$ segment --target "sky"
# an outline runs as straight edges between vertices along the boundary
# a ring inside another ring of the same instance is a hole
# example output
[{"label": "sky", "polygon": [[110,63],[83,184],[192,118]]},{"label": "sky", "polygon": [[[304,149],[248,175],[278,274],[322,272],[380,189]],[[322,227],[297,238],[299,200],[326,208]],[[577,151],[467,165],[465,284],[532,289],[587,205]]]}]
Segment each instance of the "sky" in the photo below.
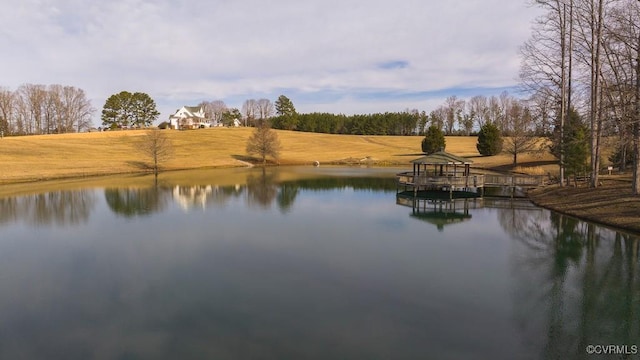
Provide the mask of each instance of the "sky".
[{"label": "sky", "polygon": [[288,96],[299,113],[321,112],[359,114],[414,109],[430,112],[452,95],[465,99],[478,95],[497,95],[504,91],[517,94],[519,62],[519,47],[530,37],[532,20],[539,14],[523,0],[462,0],[458,1],[404,0],[122,0],[97,1],[75,0],[3,0],[0,13],[0,86],[14,90],[23,84],[68,85],[83,89],[96,109],[94,125],[100,125],[99,115],[107,98],[121,91],[144,92],[154,99],[161,114],[157,122],[165,120],[182,105],[193,106],[203,101],[222,100],[230,107],[240,108],[245,100],[265,98],[275,101],[279,95]]}]

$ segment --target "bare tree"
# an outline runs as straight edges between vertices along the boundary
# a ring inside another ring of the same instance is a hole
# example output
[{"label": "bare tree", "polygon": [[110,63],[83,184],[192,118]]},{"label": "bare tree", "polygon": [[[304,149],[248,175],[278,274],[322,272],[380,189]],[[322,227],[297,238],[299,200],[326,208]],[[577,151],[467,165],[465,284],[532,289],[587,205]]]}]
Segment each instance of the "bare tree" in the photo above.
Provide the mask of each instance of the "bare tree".
[{"label": "bare tree", "polygon": [[241,109],[243,117],[245,120],[245,127],[252,124],[256,117],[256,115],[258,111],[258,102],[254,99],[247,99],[243,104]]},{"label": "bare tree", "polygon": [[165,132],[155,129],[157,130],[148,130],[143,137],[142,141],[139,145],[143,154],[149,157],[152,161],[152,168],[157,178],[159,170],[159,166],[164,162],[170,159],[173,155],[174,151],[172,143]]},{"label": "bare tree", "polygon": [[605,18],[605,0],[574,0],[575,9],[576,39],[576,57],[586,74],[586,81],[589,97],[588,103],[589,107],[588,114],[590,121],[591,155],[591,186],[596,187],[599,183],[599,174],[602,133],[603,129],[602,88],[602,65],[603,33]]},{"label": "bare tree", "polygon": [[512,99],[509,103],[508,107],[505,112],[508,120],[505,127],[509,136],[505,138],[504,146],[504,150],[513,156],[513,165],[517,165],[517,158],[519,154],[531,151],[537,146],[537,137],[533,136],[533,122],[529,110],[518,100]]},{"label": "bare tree", "polygon": [[640,60],[640,1],[629,1],[621,1],[617,6],[609,10],[607,21],[604,25],[603,46],[604,57],[602,75],[604,96],[603,100],[604,116],[613,119],[612,123],[604,129],[605,135],[610,135],[611,130],[617,131],[622,160],[621,164],[623,169],[627,160],[625,152],[630,144],[634,156],[633,177],[633,191],[636,195],[640,194]]},{"label": "bare tree", "polygon": [[62,120],[61,101],[62,85],[49,85],[46,90],[45,100],[43,106],[43,123],[44,121],[42,132],[48,134],[58,132],[58,133],[62,132],[60,128],[61,127],[59,122]]},{"label": "bare tree", "polygon": [[26,84],[21,86],[14,92],[7,89],[0,89],[0,119],[4,119],[5,126],[8,133],[29,135],[30,134],[79,132],[90,127],[92,115],[95,111],[83,90],[71,86],[53,85],[40,85]]},{"label": "bare tree", "polygon": [[503,111],[500,105],[499,99],[495,96],[491,96],[488,101],[489,101],[488,106],[487,118],[486,122],[492,123],[493,124],[500,128],[499,125],[503,116]]},{"label": "bare tree", "polygon": [[228,108],[224,102],[225,101],[219,100],[214,100],[209,103],[210,107],[211,115],[211,117],[210,117],[215,124],[221,124],[223,121],[223,115]]},{"label": "bare tree", "polygon": [[276,132],[271,129],[267,121],[264,121],[255,128],[254,132],[247,142],[246,150],[248,154],[256,154],[260,156],[264,165],[266,162],[266,157],[270,156],[277,160],[278,160],[281,146]]},{"label": "bare tree", "polygon": [[468,113],[472,121],[476,123],[478,127],[478,129],[485,125],[488,119],[488,114],[489,110],[487,97],[482,95],[478,95],[472,97],[467,103],[467,107]]},{"label": "bare tree", "polygon": [[61,98],[62,108],[62,113],[65,118],[61,121],[64,131],[69,132],[74,131],[74,127],[77,132],[91,128],[91,117],[96,110],[93,107],[90,101],[86,96],[84,90],[70,86],[65,86],[63,89]]},{"label": "bare tree", "polygon": [[261,122],[273,116],[275,112],[274,104],[268,99],[264,98],[262,98],[257,101],[257,111],[258,109],[257,118],[262,121]]},{"label": "bare tree", "polygon": [[27,133],[32,134],[41,134],[43,131],[43,123],[45,104],[47,93],[45,85],[24,84],[18,90],[18,91],[28,112],[28,116],[25,120]]},{"label": "bare tree", "polygon": [[452,135],[454,126],[458,119],[462,117],[462,112],[465,106],[465,101],[457,98],[458,97],[454,95],[449,97],[445,100],[445,107],[446,111],[445,126],[446,126],[445,131],[447,135]]},{"label": "bare tree", "polygon": [[[535,2],[546,11],[544,15],[537,19],[531,39],[524,45],[521,52],[524,57],[520,75],[523,85],[534,93],[531,103],[536,105],[534,109],[544,132],[548,134],[553,134],[552,141],[558,141],[560,182],[563,185],[565,168],[564,159],[565,145],[563,144],[565,137],[563,133],[568,114],[571,107],[573,50],[574,8],[574,0],[536,0]],[[551,132],[546,128],[549,116],[555,117],[554,125],[555,131]]]},{"label": "bare tree", "polygon": [[222,123],[223,119],[222,115],[227,109],[226,104],[221,100],[214,100],[212,101],[205,101],[201,102],[198,106],[202,107],[206,118],[210,120],[212,125],[216,126]]},{"label": "bare tree", "polygon": [[434,126],[441,130],[443,129],[445,121],[447,115],[447,111],[445,107],[443,106],[439,106],[439,107],[432,111],[429,116],[431,122],[431,126]]},{"label": "bare tree", "polygon": [[556,106],[553,102],[553,97],[549,96],[549,90],[544,88],[540,88],[527,100],[535,126],[537,135],[542,136],[548,136],[552,135],[555,121],[554,118]]},{"label": "bare tree", "polygon": [[634,140],[634,159],[633,182],[633,195],[640,195],[640,30],[638,33],[637,53],[636,64],[636,92],[635,96],[636,116],[633,130]]},{"label": "bare tree", "polygon": [[13,134],[14,130],[14,126],[13,122],[15,109],[15,96],[13,92],[8,89],[0,88],[0,131],[2,131],[3,135],[8,135]]}]

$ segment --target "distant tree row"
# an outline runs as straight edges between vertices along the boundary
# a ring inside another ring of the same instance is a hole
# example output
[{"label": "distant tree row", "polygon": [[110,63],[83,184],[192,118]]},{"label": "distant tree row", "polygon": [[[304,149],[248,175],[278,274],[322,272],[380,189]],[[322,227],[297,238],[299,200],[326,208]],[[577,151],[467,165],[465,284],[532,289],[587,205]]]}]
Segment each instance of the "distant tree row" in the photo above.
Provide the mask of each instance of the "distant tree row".
[{"label": "distant tree row", "polygon": [[418,124],[420,120],[420,116],[417,112],[385,113],[380,113],[364,115],[353,115],[349,116],[341,114],[320,113],[298,114],[294,117],[282,115],[277,116],[271,119],[274,128],[310,132],[337,134],[382,135],[414,135],[418,133]]},{"label": "distant tree row", "polygon": [[[383,135],[425,135],[428,128],[434,126],[443,131],[445,135],[475,135],[486,123],[494,124],[505,137],[515,135],[529,138],[536,136],[552,135],[554,129],[549,119],[530,109],[529,103],[503,92],[498,96],[487,97],[482,95],[475,96],[468,100],[460,99],[456,96],[449,96],[443,104],[428,114],[415,109],[396,112],[350,115],[327,113],[297,113],[290,99],[282,94],[273,105],[268,99],[245,101],[241,115],[245,126],[254,126],[263,119],[270,119],[273,128],[309,132],[340,134]],[[202,103],[211,109],[212,119],[217,118],[214,109],[222,109],[218,112],[223,115],[226,110],[223,102],[217,101],[210,103]]]},{"label": "distant tree row", "polygon": [[95,111],[83,90],[72,86],[54,85],[24,84],[14,91],[0,87],[0,130],[5,135],[26,135],[79,132],[90,128],[92,115]]}]

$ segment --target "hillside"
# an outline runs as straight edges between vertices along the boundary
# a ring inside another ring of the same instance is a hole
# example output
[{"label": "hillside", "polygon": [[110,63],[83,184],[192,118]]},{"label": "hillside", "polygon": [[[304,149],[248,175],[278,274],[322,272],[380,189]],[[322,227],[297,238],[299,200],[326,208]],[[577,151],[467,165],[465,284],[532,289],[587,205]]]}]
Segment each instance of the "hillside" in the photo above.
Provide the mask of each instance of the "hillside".
[{"label": "hillside", "polygon": [[[14,182],[123,173],[145,172],[149,161],[138,149],[143,131],[130,130],[109,132],[11,137],[0,138],[0,183]],[[419,156],[422,137],[416,136],[402,137],[382,136],[337,135],[284,131],[277,131],[282,145],[280,165],[311,164],[315,161],[325,164],[353,163],[368,158],[368,162],[380,165],[408,165],[409,161]],[[246,154],[245,145],[253,130],[246,128],[215,128],[187,131],[165,130],[174,144],[175,154],[171,160],[163,165],[165,170],[190,169],[220,167],[246,166],[246,161],[253,161]],[[507,154],[490,157],[480,157],[475,147],[476,137],[448,137],[446,150],[461,156],[471,157],[477,167],[490,167],[509,166],[511,159]],[[548,164],[551,159],[548,154],[543,157],[532,155],[521,156],[521,161],[530,165]]]}]

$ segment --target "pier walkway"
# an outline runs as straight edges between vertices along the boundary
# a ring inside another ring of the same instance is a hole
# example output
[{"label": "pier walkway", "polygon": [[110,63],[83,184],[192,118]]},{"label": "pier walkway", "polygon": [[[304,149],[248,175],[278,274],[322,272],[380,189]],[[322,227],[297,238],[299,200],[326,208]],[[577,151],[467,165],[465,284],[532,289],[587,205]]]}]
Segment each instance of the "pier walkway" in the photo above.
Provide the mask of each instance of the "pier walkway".
[{"label": "pier walkway", "polygon": [[412,190],[414,195],[423,190],[437,190],[453,192],[458,191],[474,192],[483,195],[485,188],[507,188],[513,191],[517,188],[533,188],[548,185],[548,177],[544,175],[495,174],[472,173],[470,165],[473,161],[441,151],[413,161],[413,170],[396,174],[398,186],[403,186],[405,192]]}]

